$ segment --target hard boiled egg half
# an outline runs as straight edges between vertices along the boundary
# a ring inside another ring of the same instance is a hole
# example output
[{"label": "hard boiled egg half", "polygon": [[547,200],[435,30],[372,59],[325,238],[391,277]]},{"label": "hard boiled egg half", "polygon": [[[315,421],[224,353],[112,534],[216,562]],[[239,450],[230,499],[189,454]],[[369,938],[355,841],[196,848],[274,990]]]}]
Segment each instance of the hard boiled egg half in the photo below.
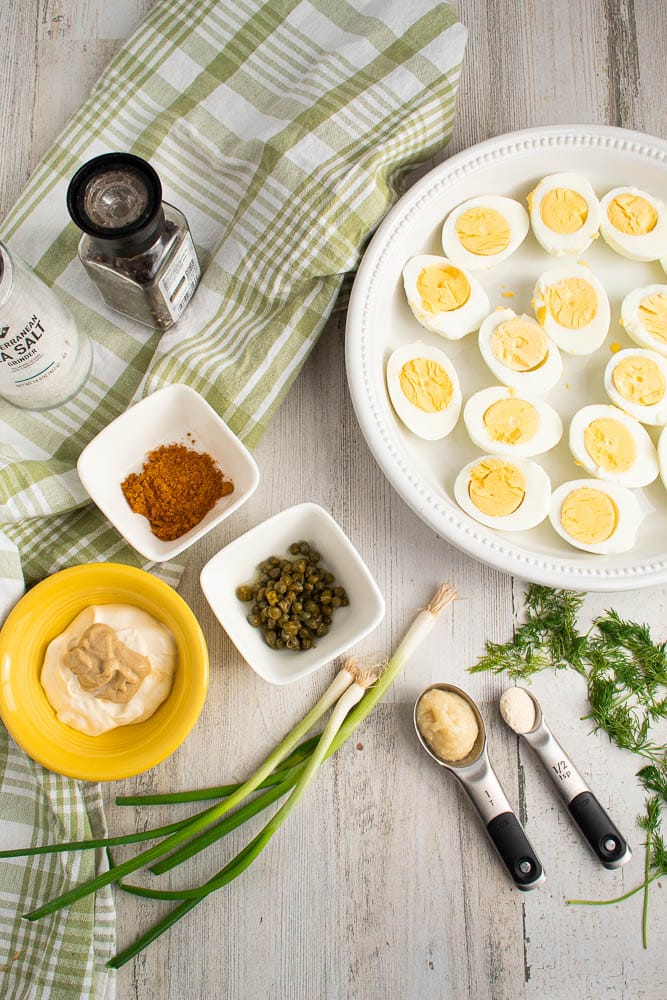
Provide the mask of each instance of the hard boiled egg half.
[{"label": "hard boiled egg half", "polygon": [[462,395],[456,370],[445,354],[438,349],[417,342],[399,348],[392,353],[387,362],[386,375],[388,392],[395,411],[406,427],[418,436],[427,440],[438,440],[448,435],[457,422],[462,402]]},{"label": "hard boiled egg half", "polygon": [[611,358],[606,367],[604,377],[605,390],[613,403],[642,423],[655,426],[667,425],[667,359],[653,351],[633,348],[619,351]]},{"label": "hard boiled egg half", "polygon": [[512,309],[497,309],[485,319],[480,328],[478,342],[481,355],[485,363],[500,382],[519,391],[535,395],[546,392],[558,382],[562,374],[562,362],[558,349],[535,320],[525,315],[517,315]]},{"label": "hard boiled egg half", "polygon": [[584,551],[597,554],[612,554],[625,552],[633,547],[643,516],[639,502],[630,490],[620,485],[588,479],[580,479],[564,483],[555,490],[552,496],[549,511],[549,517],[554,530],[571,545]]},{"label": "hard boiled egg half", "polygon": [[654,284],[633,290],[626,295],[621,305],[621,324],[634,342],[643,347],[650,348],[667,357],[667,284]]},{"label": "hard boiled egg half", "polygon": [[536,239],[547,252],[554,255],[579,254],[585,251],[599,234],[600,218],[600,208],[598,199],[589,181],[581,174],[563,172],[550,175],[542,179],[528,196],[531,226]]},{"label": "hard boiled egg half", "polygon": [[463,417],[470,439],[484,452],[528,457],[546,452],[555,446],[561,438],[563,427],[560,416],[551,406],[538,397],[529,397],[503,385],[484,389],[471,396],[464,407]]},{"label": "hard boiled egg half", "polygon": [[446,217],[442,231],[442,244],[445,255],[457,264],[472,270],[490,268],[507,259],[521,245],[527,234],[529,227],[528,213],[520,203],[508,197],[488,195],[471,199],[458,206]]},{"label": "hard boiled egg half", "polygon": [[540,275],[535,286],[532,304],[537,320],[562,351],[575,355],[589,355],[599,348],[608,333],[610,320],[610,305],[605,289],[589,268],[579,263],[552,268]]},{"label": "hard boiled egg half", "polygon": [[551,492],[550,480],[546,472],[538,465],[527,458],[486,455],[466,465],[457,476],[454,485],[454,495],[459,506],[474,519],[485,526],[501,530],[520,530],[532,528],[539,524],[547,515]]},{"label": "hard boiled egg half", "polygon": [[667,427],[661,433],[658,441],[658,445],[657,449],[658,455],[661,479],[666,490],[667,488]]},{"label": "hard boiled egg half", "polygon": [[594,404],[581,408],[571,419],[569,434],[569,447],[573,457],[589,474],[604,480],[631,488],[643,487],[651,483],[657,478],[659,470],[656,450],[647,432],[638,421],[615,406]]},{"label": "hard boiled egg half", "polygon": [[607,193],[601,200],[601,216],[600,231],[607,244],[617,253],[628,258],[643,261],[652,261],[667,255],[667,209],[662,201],[646,192],[633,187],[618,187]]},{"label": "hard boiled egg half", "polygon": [[415,317],[425,328],[449,340],[457,340],[478,329],[490,309],[488,297],[479,283],[468,273],[444,257],[423,254],[410,258],[403,269],[403,283],[408,302]]}]

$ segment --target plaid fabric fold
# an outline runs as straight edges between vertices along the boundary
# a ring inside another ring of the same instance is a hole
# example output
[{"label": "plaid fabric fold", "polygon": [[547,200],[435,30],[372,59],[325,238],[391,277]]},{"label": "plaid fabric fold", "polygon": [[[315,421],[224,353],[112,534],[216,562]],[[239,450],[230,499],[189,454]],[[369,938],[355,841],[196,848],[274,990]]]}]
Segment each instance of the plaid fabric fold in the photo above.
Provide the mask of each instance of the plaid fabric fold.
[{"label": "plaid fabric fold", "polygon": [[[93,340],[94,360],[91,376],[76,397],[57,409],[39,413],[18,410],[0,401],[0,613],[9,609],[23,589],[60,568],[89,561],[112,560],[149,568],[176,587],[185,559],[147,566],[89,502],[76,474],[76,459],[87,442],[134,401],[164,385],[181,381],[197,389],[250,447],[255,446],[290,387],[333,308],[342,285],[357,266],[367,239],[400,192],[402,173],[441,148],[449,139],[466,34],[447,2],[363,0],[161,0],[117,55],[37,168],[21,198],[0,227],[0,237],[52,285]],[[151,161],[161,177],[165,199],[186,214],[204,271],[198,292],[177,325],[161,336],[106,308],[76,256],[79,234],[66,214],[65,195],[70,176],[90,157],[114,150],[128,150]],[[86,861],[56,856],[10,867],[2,889],[1,936],[10,949],[0,974],[1,994],[17,998],[94,996],[93,955],[108,947],[106,902],[98,899],[99,912],[84,908],[49,929],[16,921],[22,909],[84,877]],[[25,759],[3,732],[4,774],[0,794],[20,782],[22,842],[75,834],[99,814],[99,791],[47,775]],[[77,971],[68,986],[62,978],[66,958]],[[11,827],[12,809],[3,810],[0,830]]]}]

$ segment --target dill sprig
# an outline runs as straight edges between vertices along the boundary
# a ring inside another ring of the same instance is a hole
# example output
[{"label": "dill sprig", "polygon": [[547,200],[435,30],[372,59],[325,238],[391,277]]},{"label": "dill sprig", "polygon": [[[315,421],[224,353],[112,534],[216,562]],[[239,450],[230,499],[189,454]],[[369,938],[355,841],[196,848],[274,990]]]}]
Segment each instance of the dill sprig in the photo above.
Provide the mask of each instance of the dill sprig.
[{"label": "dill sprig", "polygon": [[502,644],[486,642],[485,652],[471,672],[490,671],[498,673],[507,671],[513,679],[526,679],[547,667],[558,669],[570,667],[583,672],[581,661],[581,649],[585,636],[578,635],[577,626],[577,617],[585,595],[565,590],[557,590],[539,585],[531,585],[525,597],[526,621],[515,630],[512,642]]},{"label": "dill sprig", "polygon": [[649,885],[667,873],[667,852],[661,828],[664,809],[667,805],[667,758],[664,745],[654,739],[655,724],[667,718],[667,642],[655,643],[647,625],[625,620],[614,610],[606,610],[584,634],[578,630],[578,617],[585,595],[531,584],[525,598],[526,621],[516,628],[513,640],[507,644],[486,642],[485,651],[471,671],[507,672],[514,680],[527,680],[543,669],[574,669],[586,679],[590,711],[585,718],[591,720],[594,731],[603,730],[616,745],[649,762],[636,775],[647,795],[644,812],[636,820],[645,835],[645,855],[644,878],[640,885],[614,900],[568,900],[569,904],[606,905],[622,901],[643,890],[642,943],[647,947]]}]

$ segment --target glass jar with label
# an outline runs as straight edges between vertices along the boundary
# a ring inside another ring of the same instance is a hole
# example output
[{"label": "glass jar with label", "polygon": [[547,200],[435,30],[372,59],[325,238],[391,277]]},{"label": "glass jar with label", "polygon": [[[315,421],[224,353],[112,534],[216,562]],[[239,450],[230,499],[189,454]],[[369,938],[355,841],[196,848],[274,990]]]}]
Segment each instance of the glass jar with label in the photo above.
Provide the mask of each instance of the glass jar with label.
[{"label": "glass jar with label", "polygon": [[19,407],[32,410],[44,410],[60,405],[75,395],[87,379],[92,364],[92,348],[88,336],[77,328],[72,314],[54,292],[12,251],[0,242],[0,396]]},{"label": "glass jar with label", "polygon": [[201,272],[186,218],[178,209],[163,201],[160,179],[151,165],[140,157],[124,153],[109,153],[90,160],[77,171],[69,185],[67,203],[70,216],[84,234],[79,243],[79,257],[109,307],[148,326],[166,330],[177,321],[190,301],[199,282]]}]

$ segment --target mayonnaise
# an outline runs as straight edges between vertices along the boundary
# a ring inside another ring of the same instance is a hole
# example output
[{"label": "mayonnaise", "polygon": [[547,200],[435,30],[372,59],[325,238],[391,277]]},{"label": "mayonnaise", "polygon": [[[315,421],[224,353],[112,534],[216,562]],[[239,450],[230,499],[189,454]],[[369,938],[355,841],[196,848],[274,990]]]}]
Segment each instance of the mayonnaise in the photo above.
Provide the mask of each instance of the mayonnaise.
[{"label": "mayonnaise", "polygon": [[[134,606],[109,604],[89,607],[83,610],[59,636],[52,640],[47,648],[40,681],[59,721],[92,737],[117,727],[143,721],[152,715],[169,694],[178,658],[175,636],[167,627],[147,612]],[[90,626],[101,623],[109,626],[128,649],[147,658],[151,669],[130,689],[134,691],[127,700],[115,700],[104,690],[97,694],[83,686],[78,676],[65,663],[68,652],[75,648]]]}]

